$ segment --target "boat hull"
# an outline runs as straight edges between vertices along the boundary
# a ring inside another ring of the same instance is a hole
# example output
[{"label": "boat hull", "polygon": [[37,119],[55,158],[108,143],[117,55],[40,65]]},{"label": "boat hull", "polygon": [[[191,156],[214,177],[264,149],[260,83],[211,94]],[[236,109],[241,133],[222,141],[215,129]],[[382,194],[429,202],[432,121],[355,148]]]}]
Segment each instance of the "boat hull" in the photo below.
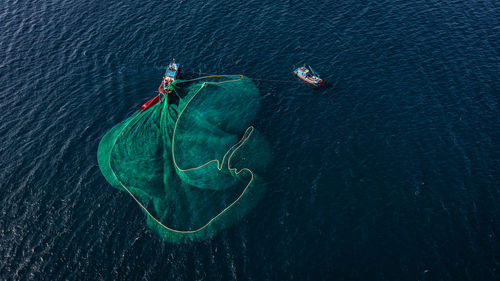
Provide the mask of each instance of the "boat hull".
[{"label": "boat hull", "polygon": [[316,81],[304,76],[302,73],[296,70],[295,69],[294,74],[302,80],[313,86],[318,87],[322,86],[323,82],[322,82],[323,80]]}]

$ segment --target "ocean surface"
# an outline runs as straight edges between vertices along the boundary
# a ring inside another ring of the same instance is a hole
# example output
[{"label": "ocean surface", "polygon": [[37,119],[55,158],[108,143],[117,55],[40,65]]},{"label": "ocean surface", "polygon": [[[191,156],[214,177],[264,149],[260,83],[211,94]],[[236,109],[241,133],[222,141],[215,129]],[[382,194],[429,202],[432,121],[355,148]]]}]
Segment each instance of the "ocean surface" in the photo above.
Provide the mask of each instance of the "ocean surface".
[{"label": "ocean surface", "polygon": [[[500,280],[500,1],[261,1],[191,1],[141,1],[9,0],[0,2],[0,280]],[[154,96],[165,68],[174,56],[183,67],[183,75],[194,78],[204,73],[243,74],[253,79],[261,92],[261,107],[255,125],[265,136],[273,148],[273,161],[269,168],[269,189],[255,209],[241,221],[208,241],[179,244],[166,243],[147,227],[143,213],[129,195],[110,186],[98,168],[96,154],[99,141],[110,128],[132,114],[142,104]],[[307,62],[330,84],[325,89],[314,89],[295,79],[291,70]]]}]

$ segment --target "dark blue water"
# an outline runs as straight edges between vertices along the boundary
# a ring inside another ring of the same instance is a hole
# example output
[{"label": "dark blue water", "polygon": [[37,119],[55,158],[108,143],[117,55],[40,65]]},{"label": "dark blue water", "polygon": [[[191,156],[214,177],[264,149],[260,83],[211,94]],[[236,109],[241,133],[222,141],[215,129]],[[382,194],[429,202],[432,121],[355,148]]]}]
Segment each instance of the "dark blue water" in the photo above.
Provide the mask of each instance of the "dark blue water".
[{"label": "dark blue water", "polygon": [[[0,7],[0,280],[500,280],[500,5],[498,1],[220,1],[60,1],[1,1]],[[228,74],[242,73],[252,78],[289,81],[279,82],[255,80],[262,94],[262,106],[256,125],[273,146],[273,163],[269,169],[270,188],[258,206],[245,219],[208,241],[184,244],[166,244],[146,227],[144,215],[127,194],[114,189],[105,181],[97,165],[96,152],[101,136],[154,95],[165,67],[173,56],[182,64],[187,75],[196,76],[193,72]],[[316,90],[296,81],[290,71],[303,63],[308,63],[330,83],[327,89]]]}]

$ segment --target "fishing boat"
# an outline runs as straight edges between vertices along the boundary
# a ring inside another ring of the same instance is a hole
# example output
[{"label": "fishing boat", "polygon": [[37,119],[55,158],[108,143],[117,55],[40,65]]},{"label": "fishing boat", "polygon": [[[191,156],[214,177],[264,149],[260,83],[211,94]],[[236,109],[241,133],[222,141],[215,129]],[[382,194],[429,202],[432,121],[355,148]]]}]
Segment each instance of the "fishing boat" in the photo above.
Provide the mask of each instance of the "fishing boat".
[{"label": "fishing boat", "polygon": [[173,60],[169,65],[165,73],[161,84],[158,89],[159,94],[155,97],[151,99],[141,106],[141,107],[138,109],[143,111],[162,101],[162,97],[164,96],[167,91],[167,87],[170,83],[179,78],[180,73],[181,69],[181,66],[175,62],[175,58]]},{"label": "fishing boat", "polygon": [[294,74],[304,81],[316,87],[322,86],[323,85],[323,81],[319,76],[311,67],[306,67],[305,65],[301,67],[300,67],[295,70],[294,69]]},{"label": "fishing boat", "polygon": [[167,85],[179,77],[181,69],[181,66],[175,62],[174,58],[173,60],[168,66],[164,75],[163,80],[158,90],[161,93],[165,93]]}]

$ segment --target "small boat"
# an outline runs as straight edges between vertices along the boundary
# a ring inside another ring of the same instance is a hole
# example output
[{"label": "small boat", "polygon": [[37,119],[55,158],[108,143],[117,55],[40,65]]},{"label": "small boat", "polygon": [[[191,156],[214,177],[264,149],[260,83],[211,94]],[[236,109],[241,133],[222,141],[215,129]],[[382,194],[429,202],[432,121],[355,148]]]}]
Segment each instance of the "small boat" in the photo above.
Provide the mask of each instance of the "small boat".
[{"label": "small boat", "polygon": [[294,74],[304,81],[316,87],[322,86],[324,83],[317,73],[316,73],[309,66],[309,68],[304,65],[304,66],[297,68],[294,72]]},{"label": "small boat", "polygon": [[181,66],[175,62],[175,57],[172,62],[168,66],[163,78],[163,80],[158,90],[161,93],[165,93],[167,85],[175,80],[179,78],[180,73],[181,69]]},{"label": "small boat", "polygon": [[175,63],[175,59],[173,59],[173,61],[168,66],[164,76],[161,84],[157,90],[161,93],[148,101],[138,109],[143,111],[162,101],[162,94],[164,95],[167,91],[166,89],[169,84],[170,83],[178,78],[180,74],[181,67],[179,64]]},{"label": "small boat", "polygon": [[143,111],[147,109],[160,102],[161,102],[161,99],[160,94],[148,101],[138,109]]}]

